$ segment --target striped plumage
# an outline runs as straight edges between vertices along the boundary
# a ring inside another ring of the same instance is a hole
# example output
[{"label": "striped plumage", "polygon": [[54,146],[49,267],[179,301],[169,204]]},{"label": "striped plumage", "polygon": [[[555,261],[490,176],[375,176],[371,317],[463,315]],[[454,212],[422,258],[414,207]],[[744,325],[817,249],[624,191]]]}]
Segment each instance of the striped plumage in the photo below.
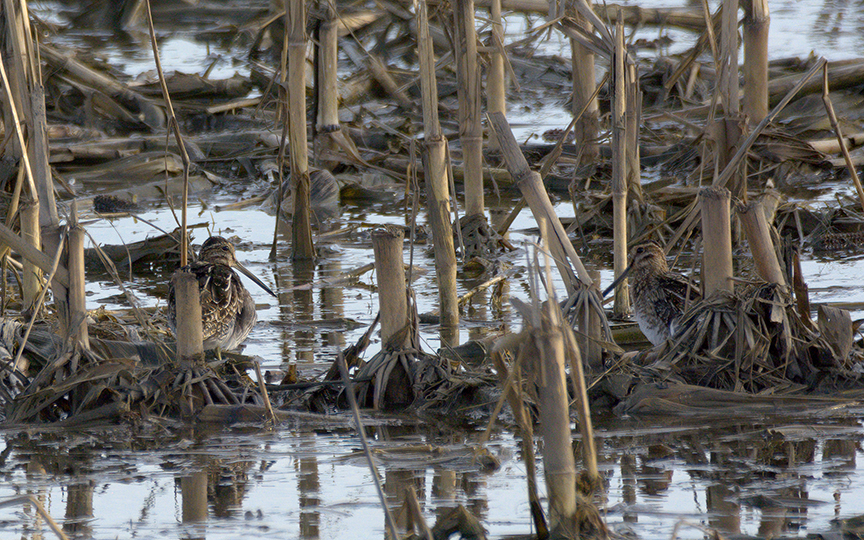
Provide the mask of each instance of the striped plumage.
[{"label": "striped plumage", "polygon": [[643,333],[653,345],[658,345],[676,334],[678,323],[685,308],[700,298],[699,291],[682,275],[670,271],[662,248],[653,241],[636,247],[630,252],[628,271],[631,300],[635,319]]},{"label": "striped plumage", "polygon": [[[234,247],[228,240],[219,236],[212,236],[205,241],[200,250],[198,260],[184,268],[194,273],[199,285],[204,346],[205,350],[217,348],[224,350],[234,349],[245,340],[257,321],[254,301],[233,269],[237,268],[264,289],[273,294],[261,281],[237,262]],[[173,282],[169,285],[168,300],[168,321],[172,331],[176,331],[176,301]]]}]

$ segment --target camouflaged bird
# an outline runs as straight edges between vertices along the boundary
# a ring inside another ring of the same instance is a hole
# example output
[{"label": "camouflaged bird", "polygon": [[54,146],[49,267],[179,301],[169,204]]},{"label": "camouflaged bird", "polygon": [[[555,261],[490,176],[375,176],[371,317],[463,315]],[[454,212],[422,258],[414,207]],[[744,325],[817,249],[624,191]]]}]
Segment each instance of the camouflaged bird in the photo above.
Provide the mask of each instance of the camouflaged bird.
[{"label": "camouflaged bird", "polygon": [[[204,349],[230,350],[235,348],[247,338],[257,320],[254,300],[242,283],[234,268],[239,270],[270,294],[276,296],[267,286],[237,261],[234,246],[225,238],[218,236],[212,236],[205,241],[200,250],[198,260],[186,266],[181,270],[191,271],[197,278],[200,295]],[[176,333],[176,300],[173,279],[168,290],[168,322],[172,330]]]},{"label": "camouflaged bird", "polygon": [[626,276],[630,277],[630,295],[635,319],[643,333],[653,345],[658,345],[676,334],[684,309],[700,298],[700,293],[685,277],[669,270],[664,251],[656,242],[651,242],[635,246],[630,254],[628,267],[616,281],[616,283]]}]

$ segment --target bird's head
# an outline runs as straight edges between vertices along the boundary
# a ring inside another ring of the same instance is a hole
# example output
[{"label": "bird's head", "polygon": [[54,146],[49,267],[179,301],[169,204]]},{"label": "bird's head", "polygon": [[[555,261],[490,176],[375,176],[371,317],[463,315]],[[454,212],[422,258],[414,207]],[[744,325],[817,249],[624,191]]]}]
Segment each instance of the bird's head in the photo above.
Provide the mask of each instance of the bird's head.
[{"label": "bird's head", "polygon": [[637,268],[652,268],[657,271],[668,272],[668,266],[664,251],[657,243],[652,241],[647,243],[641,244],[633,248],[630,254],[630,266]]},{"label": "bird's head", "polygon": [[226,239],[220,236],[211,236],[202,244],[199,254],[199,260],[205,263],[223,265],[231,267],[235,267],[237,263],[234,246]]}]

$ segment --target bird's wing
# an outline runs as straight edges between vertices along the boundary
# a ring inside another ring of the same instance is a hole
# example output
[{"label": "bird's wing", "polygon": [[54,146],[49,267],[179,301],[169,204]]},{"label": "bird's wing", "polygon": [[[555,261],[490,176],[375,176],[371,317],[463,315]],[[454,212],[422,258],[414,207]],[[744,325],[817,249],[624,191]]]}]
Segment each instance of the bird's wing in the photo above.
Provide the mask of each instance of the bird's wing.
[{"label": "bird's wing", "polygon": [[692,305],[701,298],[701,292],[686,278],[679,274],[669,273],[660,276],[659,285],[668,294],[670,301],[678,312],[683,312],[685,308]]}]

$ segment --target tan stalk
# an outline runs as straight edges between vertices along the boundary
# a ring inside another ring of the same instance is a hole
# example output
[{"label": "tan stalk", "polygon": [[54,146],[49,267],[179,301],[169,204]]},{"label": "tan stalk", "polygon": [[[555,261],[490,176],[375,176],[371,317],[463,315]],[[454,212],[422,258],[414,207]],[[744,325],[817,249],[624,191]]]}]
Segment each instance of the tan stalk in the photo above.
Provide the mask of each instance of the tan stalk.
[{"label": "tan stalk", "polygon": [[306,115],[306,57],[307,45],[305,0],[285,0],[286,13],[285,18],[287,52],[287,69],[290,76],[285,82],[287,86],[287,104],[289,124],[289,134],[291,182],[294,206],[292,220],[292,259],[314,259],[315,255],[312,237]]},{"label": "tan stalk", "polygon": [[69,274],[67,269],[62,265],[56,269],[56,276],[52,269],[52,260],[42,251],[38,250],[6,226],[0,223],[0,244],[8,246],[23,258],[39,267],[42,271],[52,273],[54,281],[65,287],[69,287]]},{"label": "tan stalk", "polygon": [[[566,385],[564,337],[561,330],[566,324],[554,299],[552,284],[551,267],[548,254],[544,259],[547,291],[546,316],[542,317],[531,346],[537,347],[538,352],[535,383],[538,387],[538,401],[540,412],[540,424],[543,446],[544,470],[548,494],[550,528],[565,533],[573,531],[576,512],[576,473],[570,428],[569,401]],[[539,221],[545,250],[549,251],[545,239],[549,238],[546,221]]]},{"label": "tan stalk", "polygon": [[757,273],[762,280],[786,287],[786,280],[779,262],[771,236],[770,226],[766,218],[762,202],[757,201],[744,205],[740,205],[737,209],[751,252]]},{"label": "tan stalk", "polygon": [[325,19],[320,24],[318,32],[317,55],[317,68],[316,86],[318,109],[316,113],[316,135],[315,156],[316,164],[320,167],[331,169],[335,163],[321,161],[321,156],[329,154],[336,150],[336,146],[331,137],[331,133],[339,130],[337,70],[338,64],[338,21],[332,4],[325,0],[321,5]]},{"label": "tan stalk", "polygon": [[733,291],[733,281],[730,206],[731,193],[725,188],[706,187],[699,191],[699,199],[701,208],[704,254],[702,276],[702,280],[705,298],[709,297],[717,290]]},{"label": "tan stalk", "polygon": [[[552,150],[543,161],[540,171],[541,178],[545,178],[548,173],[556,163],[562,152],[565,143],[569,134],[580,120],[582,116],[587,110],[587,105],[573,118]],[[497,229],[498,234],[503,236],[527,204],[523,196],[510,212],[506,218]],[[595,89],[591,99],[595,99],[608,80],[609,74],[607,73]],[[495,146],[499,147],[497,141],[497,137],[490,137],[496,141]],[[502,110],[501,115],[505,114]]]},{"label": "tan stalk", "polygon": [[[581,45],[575,39],[571,39],[573,91],[571,105],[573,114],[577,115],[584,106],[587,110],[575,127],[576,140],[585,145],[582,157],[583,163],[590,163],[599,156],[599,147],[597,143],[599,128],[599,106],[596,98],[592,98],[596,84],[595,65],[594,53],[589,49]],[[582,13],[573,13],[576,23],[586,31],[591,32],[591,24]],[[576,4],[580,4],[584,10],[592,10],[590,0],[572,0]]]},{"label": "tan stalk", "polygon": [[625,56],[627,60],[626,67],[626,97],[627,101],[625,109],[626,128],[626,141],[625,145],[627,168],[627,178],[626,182],[628,193],[641,203],[644,199],[641,183],[641,171],[640,132],[642,110],[642,95],[639,83],[638,69],[634,62]]},{"label": "tan stalk", "polygon": [[758,123],[768,112],[768,49],[770,20],[768,0],[746,0],[742,3],[745,13],[743,24],[744,69],[744,81],[743,106],[744,112],[751,124]]},{"label": "tan stalk", "polygon": [[522,193],[538,223],[545,218],[549,223],[549,241],[550,251],[561,274],[570,297],[580,285],[590,287],[592,280],[580,259],[555,212],[539,174],[531,170],[516,141],[505,117],[500,113],[488,113],[489,124],[496,133],[506,165],[515,183]]},{"label": "tan stalk", "polygon": [[[4,63],[0,58],[0,73],[7,101],[4,109],[7,125],[14,125],[15,144],[11,146],[13,157],[19,157],[23,166],[23,174],[19,174],[14,189],[12,200],[7,211],[7,225],[11,225],[18,208],[20,200],[24,200],[21,216],[21,226],[22,238],[37,250],[41,250],[41,234],[39,210],[39,197],[36,183],[50,183],[50,177],[35,178],[31,158],[42,163],[39,168],[44,171],[48,169],[46,152],[37,152],[38,142],[34,136],[30,137],[32,143],[28,149],[21,123],[22,118],[30,118],[29,133],[45,133],[44,116],[41,124],[37,125],[32,117],[31,98],[28,93],[15,97],[22,91],[27,92],[28,80],[34,77],[24,57],[13,63],[8,74]],[[26,310],[32,308],[44,285],[39,268],[30,261],[25,259],[23,271],[24,276],[21,290],[23,308]],[[8,29],[1,29],[11,37],[7,40],[18,46],[12,46],[13,50],[28,50],[25,37],[21,35],[22,24],[15,24],[15,17],[8,17],[7,22]],[[28,187],[26,195],[21,193],[25,180]],[[11,9],[10,0],[5,0],[6,10]],[[57,290],[57,294],[65,298],[64,291]],[[65,321],[61,315],[61,325]],[[29,22],[25,25],[29,30]],[[51,190],[53,201],[53,186]]]},{"label": "tan stalk", "polygon": [[[433,230],[435,261],[439,292],[439,304],[442,331],[458,328],[459,319],[456,277],[457,264],[450,216],[451,212],[446,158],[447,140],[442,133],[438,117],[438,102],[432,39],[429,34],[428,12],[425,0],[414,3],[418,32],[418,53],[420,68],[420,80],[425,136],[424,168],[429,220]],[[454,339],[458,340],[457,332]]]},{"label": "tan stalk", "polygon": [[266,413],[267,421],[271,427],[275,425],[277,421],[276,416],[269,397],[269,393],[266,386],[265,380],[262,373],[259,359],[255,358],[253,361],[254,368],[255,370],[257,383],[263,400]]},{"label": "tan stalk", "polygon": [[738,148],[735,154],[730,160],[719,176],[713,182],[713,186],[725,186],[726,184],[736,171],[739,163],[749,151],[756,139],[770,122],[778,115],[818,71],[822,70],[826,63],[825,58],[820,58],[808,72],[803,75],[798,81],[786,94],[783,98],[772,110],[751,132],[747,138]]},{"label": "tan stalk", "polygon": [[465,212],[466,218],[484,213],[483,173],[482,167],[483,163],[482,149],[483,145],[483,136],[481,124],[481,98],[474,5],[473,0],[453,0],[453,6],[455,25],[455,54],[457,61],[458,94],[459,110],[459,132],[464,164]]},{"label": "tan stalk", "polygon": [[[625,54],[623,24],[619,22],[615,27],[615,46],[613,58],[613,82],[611,127],[612,133],[612,174],[611,187],[613,203],[613,249],[614,273],[616,279],[622,275],[628,264],[627,247],[627,196],[628,192],[627,179],[628,174],[626,125],[625,119],[627,110],[625,71]],[[622,318],[630,312],[630,304],[626,278],[616,287],[614,297],[614,314]]]},{"label": "tan stalk", "polygon": [[597,490],[603,489],[598,467],[597,451],[593,431],[593,424],[591,419],[590,402],[587,395],[587,386],[584,373],[584,365],[576,337],[568,325],[564,331],[565,342],[567,347],[570,366],[570,377],[576,401],[579,418],[578,426],[583,442],[582,446],[583,454],[583,465],[591,480],[592,486]]},{"label": "tan stalk", "polygon": [[172,277],[174,287],[176,303],[176,329],[175,334],[177,338],[177,361],[183,363],[204,360],[203,341],[202,315],[198,280],[194,273],[181,268],[176,271]]},{"label": "tan stalk", "polygon": [[[538,487],[532,421],[524,405],[521,390],[522,379],[520,366],[527,355],[528,347],[524,346],[519,347],[519,356],[508,366],[503,357],[508,344],[515,335],[509,334],[498,340],[495,345],[491,354],[502,388],[502,400],[505,395],[510,405],[520,431],[522,454],[525,465],[530,513],[536,529],[538,538],[545,538],[548,534],[548,527],[538,493]],[[492,419],[482,440],[488,440]],[[495,409],[500,412],[500,408]]]},{"label": "tan stalk", "polygon": [[724,0],[723,4],[721,36],[721,69],[719,90],[724,106],[726,118],[733,118],[737,116],[740,110],[738,78],[738,10],[739,0]]},{"label": "tan stalk", "polygon": [[[38,203],[31,201],[26,201],[21,205],[20,219],[21,237],[37,250],[42,250],[41,235],[39,222],[40,210]],[[22,277],[22,303],[25,311],[31,309],[42,290],[44,283],[41,269],[33,263],[25,259],[23,264]]]},{"label": "tan stalk", "polygon": [[[499,112],[506,115],[506,82],[505,61],[503,43],[503,23],[501,11],[501,0],[490,0],[491,43],[490,64],[488,70],[486,87],[487,101],[487,111],[494,112]],[[498,145],[496,137],[490,137],[487,144],[492,149],[497,149]]]},{"label": "tan stalk", "polygon": [[403,264],[403,245],[404,233],[401,229],[393,227],[382,227],[372,232],[372,241],[376,267],[376,277],[378,288],[379,308],[381,316],[381,338],[383,343],[389,343],[393,337],[405,328],[410,323],[408,300],[406,292],[405,270]]},{"label": "tan stalk", "polygon": [[[43,288],[23,335],[19,343],[15,358],[11,365],[16,366],[20,365],[21,358],[33,327],[46,296],[48,288]],[[49,281],[55,278],[55,274],[59,274],[60,270],[66,271],[59,263],[62,256],[64,243],[66,236],[66,229],[64,226],[60,231],[58,243],[58,247],[53,258],[45,270],[48,274]]]},{"label": "tan stalk", "polygon": [[89,349],[89,341],[86,304],[84,245],[85,232],[78,222],[76,205],[73,200],[71,215],[70,229],[68,235],[68,267],[70,275],[69,300],[70,322],[68,339],[76,341],[83,350]]}]

